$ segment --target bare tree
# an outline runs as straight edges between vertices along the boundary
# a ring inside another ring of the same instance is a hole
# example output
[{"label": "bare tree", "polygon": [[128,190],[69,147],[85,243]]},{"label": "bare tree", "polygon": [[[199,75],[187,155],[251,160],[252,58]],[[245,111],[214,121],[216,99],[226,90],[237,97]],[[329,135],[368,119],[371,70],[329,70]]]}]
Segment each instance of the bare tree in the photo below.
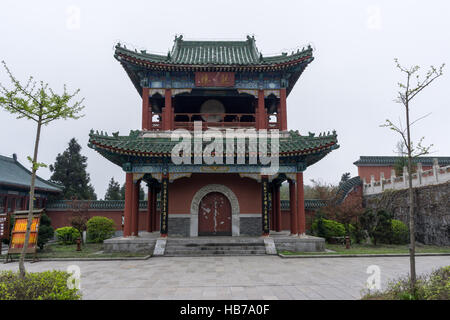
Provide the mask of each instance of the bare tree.
[{"label": "bare tree", "polygon": [[41,127],[55,120],[62,119],[77,119],[81,117],[80,113],[84,107],[82,104],[84,99],[74,102],[70,105],[70,101],[79,93],[79,89],[72,93],[68,93],[64,84],[63,94],[57,94],[42,81],[37,82],[30,76],[25,85],[21,83],[14,77],[4,61],[1,61],[12,84],[12,89],[8,89],[0,83],[0,106],[10,113],[17,115],[18,119],[24,118],[35,121],[37,124],[33,158],[28,156],[28,159],[31,163],[32,171],[29,202],[29,211],[26,231],[23,248],[20,256],[19,263],[20,277],[25,278],[25,269],[24,262],[26,251],[28,245],[33,215],[34,198],[36,174],[39,167],[46,167],[46,165],[37,161]]},{"label": "bare tree", "polygon": [[410,264],[411,292],[414,296],[416,287],[415,253],[414,202],[414,197],[412,183],[412,175],[413,167],[412,158],[428,154],[432,145],[426,146],[422,145],[423,136],[415,146],[411,140],[411,127],[420,120],[429,115],[429,113],[411,122],[410,121],[410,106],[411,102],[420,92],[431,84],[434,80],[443,75],[444,63],[438,68],[432,66],[422,77],[419,73],[420,66],[415,66],[407,68],[400,65],[397,58],[395,60],[396,66],[406,77],[406,83],[398,82],[399,89],[397,97],[394,101],[404,106],[406,118],[404,128],[400,120],[397,126],[391,120],[387,119],[381,127],[386,127],[398,133],[402,139],[402,144],[400,144],[400,150],[406,150],[407,162],[409,193],[409,209],[410,253]]}]

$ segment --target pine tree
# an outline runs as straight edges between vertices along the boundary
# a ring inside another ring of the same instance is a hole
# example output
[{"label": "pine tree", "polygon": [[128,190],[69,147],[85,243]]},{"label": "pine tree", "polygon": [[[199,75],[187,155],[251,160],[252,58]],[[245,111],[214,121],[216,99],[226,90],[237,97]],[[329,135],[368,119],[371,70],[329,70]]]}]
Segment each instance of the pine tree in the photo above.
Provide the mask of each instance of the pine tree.
[{"label": "pine tree", "polygon": [[105,195],[105,200],[122,200],[121,189],[120,184],[116,181],[115,181],[113,177],[112,177],[109,183],[108,188]]},{"label": "pine tree", "polygon": [[78,143],[75,138],[72,138],[67,149],[62,154],[58,154],[54,165],[50,165],[49,168],[53,173],[50,179],[52,181],[60,184],[64,187],[62,197],[65,199],[92,200],[96,200],[97,196],[95,193],[94,188],[90,183],[90,175],[86,172],[87,162],[87,157],[80,155],[81,147]]}]

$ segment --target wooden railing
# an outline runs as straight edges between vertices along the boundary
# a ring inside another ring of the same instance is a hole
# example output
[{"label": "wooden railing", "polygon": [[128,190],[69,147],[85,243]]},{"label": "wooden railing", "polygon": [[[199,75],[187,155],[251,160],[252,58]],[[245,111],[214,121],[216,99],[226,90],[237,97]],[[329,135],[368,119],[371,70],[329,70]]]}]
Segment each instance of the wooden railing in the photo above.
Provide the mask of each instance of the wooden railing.
[{"label": "wooden railing", "polygon": [[[194,121],[202,121],[202,128],[205,129],[209,127],[230,128],[256,128],[256,115],[252,113],[211,113],[207,114],[197,113],[176,113],[174,116],[174,129],[182,128],[190,130],[194,130]],[[268,129],[278,129],[279,125],[278,122],[268,123]]]},{"label": "wooden railing", "polygon": [[[205,130],[212,127],[225,128],[256,128],[256,115],[253,113],[210,113],[206,114],[202,113],[175,113],[173,116],[173,129],[181,129],[194,130],[194,122],[199,120],[202,124],[202,129]],[[162,121],[163,114],[154,114],[152,116],[159,115],[161,120],[159,121],[154,121],[150,120],[150,131],[158,131],[163,130],[163,119]],[[270,121],[267,118],[267,129],[280,129],[279,121]]]}]

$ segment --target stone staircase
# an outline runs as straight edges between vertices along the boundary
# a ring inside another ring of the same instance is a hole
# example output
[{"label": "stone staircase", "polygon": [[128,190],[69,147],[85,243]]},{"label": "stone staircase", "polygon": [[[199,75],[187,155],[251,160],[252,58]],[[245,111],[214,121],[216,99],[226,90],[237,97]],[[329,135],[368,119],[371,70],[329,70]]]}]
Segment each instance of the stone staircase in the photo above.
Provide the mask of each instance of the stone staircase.
[{"label": "stone staircase", "polygon": [[263,238],[230,237],[199,237],[197,238],[168,238],[167,241],[164,256],[229,256],[262,255],[266,255],[266,250]]}]

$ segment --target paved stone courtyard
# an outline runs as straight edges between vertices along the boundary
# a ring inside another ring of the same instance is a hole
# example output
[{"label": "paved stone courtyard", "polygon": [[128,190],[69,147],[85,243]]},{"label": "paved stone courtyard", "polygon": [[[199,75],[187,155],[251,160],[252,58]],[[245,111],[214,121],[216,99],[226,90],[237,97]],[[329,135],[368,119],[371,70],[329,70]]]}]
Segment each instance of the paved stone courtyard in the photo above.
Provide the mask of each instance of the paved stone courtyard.
[{"label": "paved stone courtyard", "polygon": [[[380,268],[382,289],[386,284],[388,279],[409,273],[409,259],[405,257],[343,258],[317,258],[285,259],[275,256],[237,256],[235,257],[161,257],[138,261],[81,261],[59,262],[42,261],[34,264],[26,263],[27,271],[41,271],[51,269],[65,270],[70,265],[78,265],[81,270],[81,287],[84,299],[255,299],[358,299],[368,277],[366,271],[368,266],[377,264]],[[429,272],[438,267],[450,264],[450,256],[435,256],[431,257],[416,257],[417,273]],[[0,270],[18,270],[18,262],[6,264],[0,263]]]}]

